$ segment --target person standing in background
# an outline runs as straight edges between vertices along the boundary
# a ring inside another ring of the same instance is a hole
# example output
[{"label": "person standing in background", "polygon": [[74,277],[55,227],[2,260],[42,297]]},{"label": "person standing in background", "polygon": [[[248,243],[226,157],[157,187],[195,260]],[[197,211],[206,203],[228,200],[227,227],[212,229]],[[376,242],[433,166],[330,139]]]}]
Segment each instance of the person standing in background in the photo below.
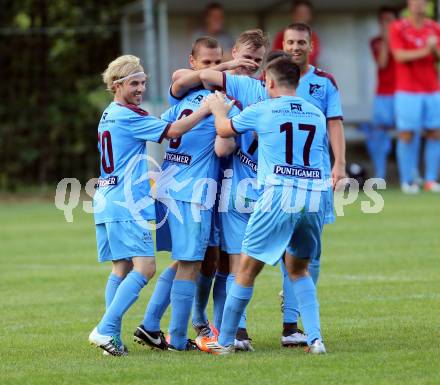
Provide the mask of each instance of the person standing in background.
[{"label": "person standing in background", "polygon": [[391,148],[391,138],[388,131],[395,126],[394,111],[395,75],[395,63],[389,47],[389,27],[392,22],[396,20],[397,16],[395,9],[385,6],[379,9],[378,16],[378,20],[381,33],[370,41],[371,50],[377,67],[377,84],[376,93],[373,106],[373,127],[367,138],[369,151],[374,165],[374,173],[375,177],[384,179],[386,175],[387,158]]},{"label": "person standing in background", "polygon": [[426,16],[427,6],[427,0],[407,0],[408,16],[392,23],[390,27],[390,46],[396,62],[396,85],[395,104],[396,124],[399,134],[397,148],[397,157],[400,176],[401,188],[404,193],[414,194],[419,192],[419,186],[414,182],[413,173],[417,166],[419,156],[418,145],[418,134],[424,130],[425,138],[424,158],[425,168],[425,182],[424,187],[426,191],[440,192],[440,185],[437,181],[440,161],[440,85],[436,66],[440,56],[440,25]]},{"label": "person standing in background", "polygon": [[234,45],[234,38],[225,30],[225,14],[223,6],[219,3],[209,3],[205,8],[203,14],[203,27],[196,30],[192,37],[192,42],[203,36],[208,36],[216,39],[221,47],[223,48],[223,60],[229,60],[232,58],[230,54],[231,50]]},{"label": "person standing in background", "polygon": [[[311,2],[307,0],[298,0],[292,2],[291,12],[291,16],[292,22],[297,22],[304,23],[308,25],[312,25],[313,15],[313,6]],[[312,51],[310,54],[310,64],[317,66],[318,59],[320,51],[320,45],[318,37],[315,31],[312,31]],[[276,35],[273,41],[272,46],[272,50],[283,50],[284,29],[281,29]]]}]

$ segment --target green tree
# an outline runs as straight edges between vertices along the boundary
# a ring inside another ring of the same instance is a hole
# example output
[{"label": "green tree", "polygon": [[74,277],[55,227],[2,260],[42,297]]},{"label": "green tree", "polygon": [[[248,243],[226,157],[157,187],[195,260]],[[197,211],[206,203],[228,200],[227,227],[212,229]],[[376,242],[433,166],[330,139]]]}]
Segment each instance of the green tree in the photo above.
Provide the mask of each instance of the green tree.
[{"label": "green tree", "polygon": [[64,177],[76,177],[83,181],[97,174],[96,127],[102,109],[109,99],[100,76],[108,63],[120,53],[120,38],[119,23],[121,7],[133,0],[78,1],[70,0],[32,0],[13,1],[3,1],[0,17],[0,59],[1,74],[0,117],[0,189],[14,190],[21,185],[33,184],[44,185],[51,184]]}]

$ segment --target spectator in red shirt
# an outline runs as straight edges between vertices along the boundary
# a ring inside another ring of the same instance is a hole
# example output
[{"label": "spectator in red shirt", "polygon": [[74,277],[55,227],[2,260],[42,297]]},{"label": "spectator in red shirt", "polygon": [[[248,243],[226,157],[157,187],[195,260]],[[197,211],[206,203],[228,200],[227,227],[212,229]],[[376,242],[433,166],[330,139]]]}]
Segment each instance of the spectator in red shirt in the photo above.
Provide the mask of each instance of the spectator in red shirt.
[{"label": "spectator in red shirt", "polygon": [[375,168],[375,178],[386,178],[386,169],[387,157],[391,148],[391,138],[389,134],[389,130],[394,127],[394,104],[395,82],[395,63],[389,47],[389,25],[396,20],[397,16],[396,10],[390,7],[381,7],[378,13],[378,20],[381,33],[370,41],[371,48],[377,67],[377,86],[373,109],[373,127],[367,138],[369,151]]},{"label": "spectator in red shirt", "polygon": [[419,133],[424,130],[426,140],[424,151],[425,175],[425,190],[436,192],[440,192],[440,185],[437,181],[440,161],[440,87],[436,65],[440,57],[440,25],[426,17],[427,0],[407,0],[409,16],[393,22],[390,27],[390,46],[396,62],[396,85],[395,104],[396,124],[399,134],[397,149],[397,155],[402,191],[409,193],[417,193],[420,189],[414,182],[413,170],[417,169],[418,151],[419,147],[418,143]]},{"label": "spectator in red shirt", "polygon": [[[313,6],[311,2],[307,0],[297,0],[292,2],[292,6],[291,13],[292,22],[297,22],[304,23],[309,25],[312,23],[313,15]],[[318,37],[316,32],[312,31],[312,51],[310,55],[310,64],[317,66],[317,63],[320,50],[320,45]],[[275,37],[272,44],[272,50],[283,50],[283,43],[284,29],[278,32]]]}]

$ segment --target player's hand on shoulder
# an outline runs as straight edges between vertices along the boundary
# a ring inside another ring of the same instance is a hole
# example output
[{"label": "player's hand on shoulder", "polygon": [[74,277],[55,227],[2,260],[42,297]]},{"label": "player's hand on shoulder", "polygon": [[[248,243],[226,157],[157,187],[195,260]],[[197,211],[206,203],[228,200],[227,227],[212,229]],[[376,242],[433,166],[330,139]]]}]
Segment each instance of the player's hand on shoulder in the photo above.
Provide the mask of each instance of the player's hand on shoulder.
[{"label": "player's hand on shoulder", "polygon": [[250,59],[240,58],[236,59],[234,59],[227,62],[223,63],[225,67],[225,70],[234,70],[241,67],[244,67],[251,71],[255,71],[259,68],[258,64],[254,61]]},{"label": "player's hand on shoulder", "polygon": [[232,107],[234,103],[234,100],[228,101],[225,98],[224,94],[218,91],[214,92],[216,93],[211,94],[206,98],[206,102],[209,107],[210,111],[214,114],[218,114],[227,115],[227,114]]},{"label": "player's hand on shoulder", "polygon": [[204,97],[201,102],[200,105],[199,112],[207,116],[211,114],[211,110],[207,100],[208,97]]}]

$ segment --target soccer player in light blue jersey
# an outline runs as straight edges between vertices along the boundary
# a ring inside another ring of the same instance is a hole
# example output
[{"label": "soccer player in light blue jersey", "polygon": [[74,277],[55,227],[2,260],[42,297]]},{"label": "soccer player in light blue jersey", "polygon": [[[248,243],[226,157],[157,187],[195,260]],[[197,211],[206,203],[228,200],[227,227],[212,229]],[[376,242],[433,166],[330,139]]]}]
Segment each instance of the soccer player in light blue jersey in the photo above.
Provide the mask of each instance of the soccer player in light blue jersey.
[{"label": "soccer player in light blue jersey", "polygon": [[[175,262],[162,273],[146,310],[144,320],[135,332],[135,341],[158,349],[179,350],[191,350],[194,346],[187,338],[187,327],[197,287],[196,282],[209,241],[213,211],[217,190],[216,180],[219,168],[219,160],[214,151],[215,144],[229,140],[217,137],[212,115],[203,120],[189,133],[176,140],[170,141],[162,167],[162,177],[157,182],[156,200],[158,200],[157,211],[158,221],[165,220],[165,226],[158,229],[157,236],[158,250],[170,250]],[[190,93],[182,97],[180,101],[162,115],[162,119],[171,122],[177,121],[183,117],[192,114],[199,109],[204,96],[209,95],[211,91],[193,88]],[[209,56],[217,60],[221,60],[222,50],[214,38],[203,38],[196,41],[194,54],[196,59],[192,64],[196,69],[198,62]],[[160,322],[165,310],[171,302],[170,343],[166,344],[160,328]],[[171,240],[171,245],[164,244],[169,236]],[[231,114],[240,112],[236,107]]]},{"label": "soccer player in light blue jersey", "polygon": [[[327,149],[324,160],[326,178],[330,178],[334,187],[345,175],[345,143],[342,120],[342,112],[339,92],[333,77],[329,74],[309,64],[309,58],[313,48],[311,44],[311,28],[303,23],[293,23],[286,28],[285,33],[284,50],[301,69],[301,76],[298,88],[296,93],[321,110],[327,118],[328,135],[335,160],[332,168],[330,162],[328,139],[325,144]],[[252,78],[236,76],[208,69],[200,72],[200,79],[206,87],[222,87],[226,93],[238,99],[245,97],[250,104],[267,98],[266,88],[263,82]],[[298,310],[295,297],[289,297],[290,290],[284,300],[284,313],[283,334],[281,340],[283,346],[301,345],[305,343],[306,337],[297,326]],[[333,211],[333,188],[329,188],[326,194],[326,208],[325,223],[332,223],[335,219]],[[315,283],[318,281],[320,266],[320,253],[309,263],[309,270]],[[283,287],[290,284],[288,279],[283,279]],[[283,276],[287,274],[281,262]],[[249,105],[243,101],[244,106]]]},{"label": "soccer player in light blue jersey", "polygon": [[[284,35],[283,47],[285,52],[291,55],[292,59],[301,69],[301,78],[297,90],[297,94],[321,110],[327,119],[328,138],[325,142],[326,150],[324,156],[324,173],[327,180],[331,179],[333,187],[339,180],[345,177],[345,141],[342,120],[342,110],[339,92],[334,78],[329,74],[309,64],[310,55],[313,49],[311,42],[311,30],[307,25],[299,23],[293,23],[286,28]],[[304,339],[302,332],[296,327],[299,314],[297,302],[292,290],[284,291],[290,283],[283,263],[280,263],[283,273],[284,310],[283,329],[281,340],[282,345],[286,347],[301,344]],[[333,188],[329,187],[326,196],[325,219],[324,223],[333,223],[335,219],[333,208]],[[321,249],[310,262],[308,269],[316,286],[320,271],[320,263]],[[331,145],[334,158],[333,169],[331,166],[329,148],[329,140]]]},{"label": "soccer player in light blue jersey", "polygon": [[247,226],[243,242],[240,268],[227,296],[219,337],[196,337],[196,343],[201,350],[215,354],[226,354],[234,352],[234,340],[242,314],[252,296],[255,279],[266,263],[273,265],[280,260],[285,250],[286,267],[292,283],[288,290],[295,290],[307,336],[308,352],[318,354],[325,353],[320,330],[319,311],[315,285],[307,270],[308,261],[320,250],[320,237],[324,219],[326,182],[324,176],[324,156],[327,133],[325,117],[319,109],[297,96],[295,91],[299,81],[300,69],[290,58],[281,57],[270,62],[266,68],[266,85],[270,100],[266,100],[248,107],[230,120],[226,114],[230,107],[220,95],[208,98],[208,103],[215,118],[216,129],[220,136],[228,137],[254,130],[258,135],[259,144],[258,163],[258,183],[261,188],[255,207]]},{"label": "soccer player in light blue jersey", "polygon": [[[222,249],[229,255],[229,270],[227,274],[226,292],[232,283],[239,265],[241,245],[245,230],[256,196],[255,189],[257,154],[258,141],[254,133],[248,132],[237,138],[231,150],[229,143],[223,143],[221,153],[226,156],[234,150],[229,166],[232,170],[231,191],[231,200],[221,203],[222,207],[220,211],[220,236]],[[222,64],[228,75],[238,75],[247,77],[255,74],[262,63],[267,49],[267,39],[260,29],[244,31],[237,39],[232,52],[233,61]],[[187,71],[173,83],[172,89],[178,95],[200,85],[200,71]],[[220,283],[224,281],[223,271],[217,271],[214,287],[214,327],[220,329],[225,297],[221,297]],[[236,337],[235,345],[237,349],[248,351],[253,350],[246,326],[246,316],[244,313]],[[196,299],[193,314],[193,324],[198,325],[203,319],[207,302],[203,302]],[[241,104],[248,105],[255,102],[252,93],[241,92],[233,96]],[[205,293],[209,294],[210,285],[205,283],[210,279],[202,273],[199,278],[205,288]],[[206,328],[200,328],[197,334],[205,334]],[[246,205],[249,209],[236,210],[236,204],[241,208]],[[222,70],[216,66],[212,70]],[[261,80],[254,80],[261,85]],[[245,188],[239,189],[242,185]]]},{"label": "soccer player in light blue jersey", "polygon": [[130,55],[124,55],[111,62],[103,75],[103,79],[114,96],[113,102],[105,109],[98,127],[98,147],[100,154],[101,172],[94,198],[94,203],[98,258],[99,262],[112,261],[113,266],[105,290],[106,311],[98,325],[90,334],[89,341],[111,355],[118,356],[126,354],[126,350],[120,340],[122,316],[138,297],[139,293],[155,273],[155,264],[152,238],[148,222],[155,219],[155,214],[153,200],[140,209],[134,204],[149,195],[150,186],[148,178],[142,182],[139,181],[147,175],[146,148],[146,141],[160,142],[165,138],[178,138],[209,114],[209,110],[204,107],[188,117],[174,123],[161,120],[150,115],[139,107],[145,87],[146,76],[138,58]]}]

